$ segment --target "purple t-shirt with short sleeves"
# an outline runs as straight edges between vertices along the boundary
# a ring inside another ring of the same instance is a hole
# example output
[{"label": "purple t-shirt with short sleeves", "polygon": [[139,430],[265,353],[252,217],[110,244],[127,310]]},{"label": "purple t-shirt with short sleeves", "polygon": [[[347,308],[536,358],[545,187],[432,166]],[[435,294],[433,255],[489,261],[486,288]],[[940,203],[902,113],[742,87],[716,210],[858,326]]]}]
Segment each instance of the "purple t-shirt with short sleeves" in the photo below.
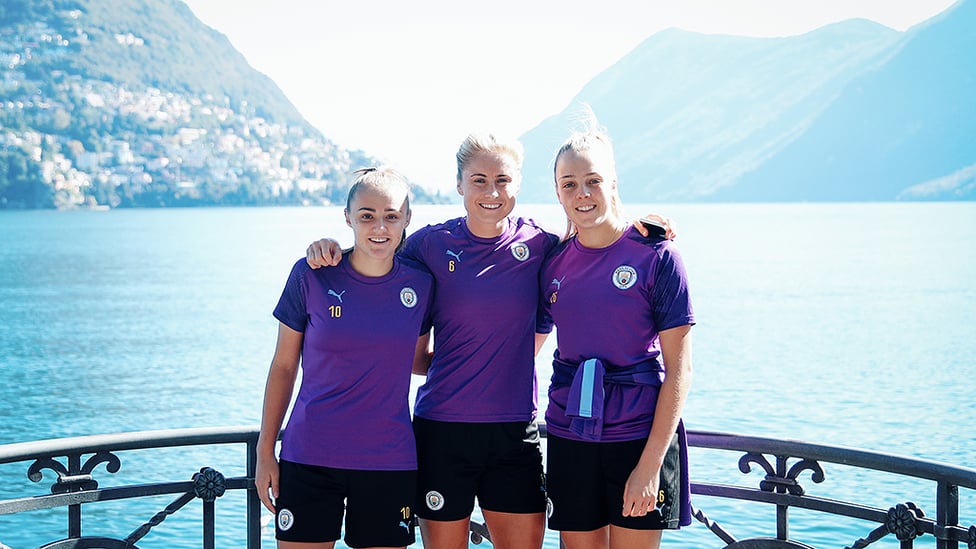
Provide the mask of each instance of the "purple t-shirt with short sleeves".
[{"label": "purple t-shirt with short sleeves", "polygon": [[401,255],[426,265],[437,281],[432,312],[434,353],[425,383],[418,390],[414,414],[429,420],[478,423],[535,420],[537,404],[537,389],[534,364],[534,334],[551,332],[551,323],[540,324],[537,305],[539,297],[538,274],[545,256],[557,244],[558,238],[543,230],[530,220],[510,217],[505,231],[498,237],[485,239],[472,235],[462,217],[422,228],[409,237]]},{"label": "purple t-shirt with short sleeves", "polygon": [[[608,375],[630,369],[647,361],[661,363],[658,332],[679,326],[695,324],[694,315],[688,291],[685,269],[679,253],[671,241],[641,236],[632,226],[625,235],[605,249],[584,248],[574,237],[563,243],[548,259],[541,272],[542,306],[556,324],[557,358],[575,365],[593,357],[602,360]],[[658,395],[657,386],[608,383],[606,387],[602,441],[637,440],[648,436]],[[570,388],[570,381],[555,375],[549,391],[550,402],[546,414],[547,429],[559,436],[575,440],[586,440],[570,430],[566,409]]]},{"label": "purple t-shirt with short sleeves", "polygon": [[282,437],[281,458],[298,463],[346,469],[369,470],[411,470],[417,468],[416,451],[409,410],[409,393],[412,362],[419,335],[429,329],[429,310],[433,295],[433,278],[421,268],[397,259],[391,272],[381,277],[366,277],[356,272],[345,257],[337,267],[311,270],[304,258],[295,263],[274,313],[275,317],[290,328],[304,333],[301,386]]}]

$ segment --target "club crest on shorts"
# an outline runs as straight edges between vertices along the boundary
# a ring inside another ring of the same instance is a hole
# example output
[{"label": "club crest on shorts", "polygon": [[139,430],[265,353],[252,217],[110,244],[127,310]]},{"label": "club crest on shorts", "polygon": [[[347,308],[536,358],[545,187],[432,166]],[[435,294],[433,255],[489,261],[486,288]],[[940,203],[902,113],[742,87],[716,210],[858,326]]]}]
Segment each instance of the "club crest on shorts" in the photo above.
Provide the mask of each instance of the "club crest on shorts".
[{"label": "club crest on shorts", "polygon": [[434,511],[439,510],[444,507],[444,498],[439,492],[435,491],[429,491],[426,495],[426,504],[429,509]]},{"label": "club crest on shorts", "polygon": [[510,249],[513,256],[517,261],[523,262],[528,259],[530,255],[530,251],[528,246],[525,243],[519,242],[513,245],[512,245]]},{"label": "club crest on shorts", "polygon": [[633,286],[637,280],[637,273],[635,269],[628,265],[621,265],[614,270],[612,278],[613,283],[619,290],[626,290]]},{"label": "club crest on shorts", "polygon": [[415,290],[409,287],[404,287],[400,292],[400,298],[401,302],[405,307],[409,308],[413,308],[417,303],[417,296]]},{"label": "club crest on shorts", "polygon": [[279,530],[285,531],[289,530],[294,524],[294,515],[289,509],[283,509],[278,512],[277,522]]}]

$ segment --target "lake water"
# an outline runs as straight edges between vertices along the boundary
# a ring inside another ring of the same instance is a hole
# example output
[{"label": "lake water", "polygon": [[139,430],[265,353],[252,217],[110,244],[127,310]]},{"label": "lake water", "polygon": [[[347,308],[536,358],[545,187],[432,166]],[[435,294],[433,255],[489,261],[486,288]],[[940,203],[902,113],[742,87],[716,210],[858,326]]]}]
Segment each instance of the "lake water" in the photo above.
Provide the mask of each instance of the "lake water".
[{"label": "lake water", "polygon": [[[794,439],[894,453],[976,467],[976,408],[972,389],[976,359],[976,203],[684,205],[629,206],[630,216],[654,210],[676,218],[699,325],[694,328],[695,381],[684,415],[688,428]],[[263,387],[277,332],[272,311],[290,267],[311,240],[330,234],[351,242],[339,208],[198,209],[0,212],[0,443],[136,430],[259,423]],[[242,474],[241,457],[222,448],[125,455],[118,475],[95,470],[102,484],[183,478],[206,464],[229,476]],[[935,505],[904,487],[828,469],[828,483],[804,486],[815,495],[865,498],[883,508],[915,498],[931,516]],[[84,534],[126,536],[174,498],[168,495],[140,508],[108,503],[85,506]],[[0,541],[16,549],[29,548],[64,535],[65,513],[51,511],[0,517]],[[775,534],[774,510],[766,506],[742,510],[727,502],[695,501],[739,538]],[[869,532],[865,524],[836,523],[794,511],[793,535],[821,547],[842,547]],[[200,543],[199,504],[193,502],[142,539],[140,548],[182,547]],[[243,546],[243,497],[228,495],[218,501],[218,548]],[[51,485],[50,475],[37,485],[26,479],[26,465],[0,466],[0,498],[39,494]],[[735,454],[724,459],[692,453],[693,479],[739,482]],[[698,525],[665,535],[665,548],[722,546],[713,535]],[[564,220],[558,205],[520,205],[520,211],[559,231]],[[462,214],[461,206],[417,206],[414,227]],[[976,523],[976,503],[968,492],[961,494],[963,524]],[[554,337],[539,358],[541,388],[546,386]],[[273,548],[273,531],[266,529],[264,546]],[[546,548],[557,548],[555,536],[548,536]],[[898,547],[888,539],[871,547]]]}]

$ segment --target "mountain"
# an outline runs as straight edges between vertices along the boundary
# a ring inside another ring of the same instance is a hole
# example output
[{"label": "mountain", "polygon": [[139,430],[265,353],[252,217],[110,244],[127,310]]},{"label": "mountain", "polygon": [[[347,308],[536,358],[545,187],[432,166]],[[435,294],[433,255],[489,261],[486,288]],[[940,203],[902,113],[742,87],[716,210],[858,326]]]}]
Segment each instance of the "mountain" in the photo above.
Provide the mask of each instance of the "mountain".
[{"label": "mountain", "polygon": [[[92,80],[113,82],[123,87],[134,89],[153,88],[199,97],[208,96],[225,97],[230,105],[249,104],[257,116],[299,127],[313,135],[319,132],[310,126],[271,79],[252,68],[226,37],[198,20],[186,4],[179,0],[127,1],[70,0],[61,2],[48,0],[47,23],[77,47],[68,46],[69,52],[60,63],[55,59],[37,64],[38,69],[57,69]],[[33,4],[36,16],[43,14],[31,0],[13,0],[13,4]]]},{"label": "mountain", "polygon": [[887,63],[856,78],[807,131],[760,168],[742,178],[730,194],[716,193],[718,200],[732,195],[744,200],[873,200],[910,199],[976,199],[976,67],[976,1],[958,3],[948,11],[909,31]]},{"label": "mountain", "polygon": [[614,140],[622,198],[631,201],[760,201],[940,199],[975,198],[976,150],[970,137],[976,130],[972,92],[976,66],[971,61],[976,24],[972,0],[965,0],[933,20],[903,33],[865,20],[847,20],[794,37],[758,38],[700,34],[671,29],[657,33],[586,85],[568,107],[523,135],[527,158],[521,194],[522,201],[552,201],[552,154],[577,124],[581,104],[589,104]]},{"label": "mountain", "polygon": [[[379,163],[363,151],[349,150],[333,142],[308,123],[270,78],[252,68],[226,37],[199,21],[181,0],[4,0],[0,7],[0,208],[20,207],[135,206],[180,206],[332,203],[344,201],[352,169]],[[418,203],[432,200],[425,189],[415,188]]]}]

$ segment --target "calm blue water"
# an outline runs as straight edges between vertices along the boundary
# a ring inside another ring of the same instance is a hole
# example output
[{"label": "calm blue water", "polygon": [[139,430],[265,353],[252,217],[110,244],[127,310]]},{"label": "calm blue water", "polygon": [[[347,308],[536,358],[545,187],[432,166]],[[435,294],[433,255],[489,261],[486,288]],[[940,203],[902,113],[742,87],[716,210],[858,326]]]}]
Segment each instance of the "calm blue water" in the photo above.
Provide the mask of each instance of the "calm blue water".
[{"label": "calm blue water", "polygon": [[[976,203],[896,204],[668,205],[630,207],[630,215],[659,210],[679,221],[679,244],[688,266],[699,324],[694,328],[695,380],[685,416],[689,428],[796,439],[896,453],[976,467],[976,413],[972,389],[976,353]],[[319,235],[337,235],[347,244],[352,237],[337,207],[49,212],[0,212],[0,443],[134,430],[258,423],[264,382],[275,339],[276,323],[270,313],[292,264]],[[189,475],[208,464],[228,476],[242,474],[241,456],[225,449],[123,454],[123,469],[115,476],[96,469],[102,484],[185,478],[151,471],[158,464]],[[804,482],[809,492],[830,497],[852,497],[885,508],[912,498],[933,515],[935,505],[911,492],[912,487],[834,468],[823,485]],[[125,536],[175,498],[167,495],[142,508],[105,503],[86,506],[85,534]],[[0,542],[21,549],[64,535],[64,512],[0,516]],[[706,500],[695,503],[739,537],[774,534],[774,511]],[[824,547],[841,547],[868,533],[863,524],[826,524],[825,519],[794,512],[793,535]],[[139,542],[144,549],[199,544],[199,505],[194,501]],[[227,496],[218,500],[218,547],[243,546],[243,498]],[[693,478],[742,483],[735,464],[739,456],[693,454]],[[26,479],[26,465],[0,466],[0,498],[34,495],[49,489],[51,477],[37,484]],[[665,548],[720,546],[702,526],[665,534]],[[460,206],[422,206],[415,209],[415,226],[461,214]],[[559,207],[530,205],[520,209],[559,231],[563,220]],[[973,494],[963,493],[963,522],[976,522]],[[550,372],[544,357],[539,360],[543,388]],[[273,547],[273,533],[267,530],[265,547]],[[553,338],[540,356],[551,356]],[[875,547],[898,547],[887,540]],[[546,547],[558,546],[551,535]]]}]

